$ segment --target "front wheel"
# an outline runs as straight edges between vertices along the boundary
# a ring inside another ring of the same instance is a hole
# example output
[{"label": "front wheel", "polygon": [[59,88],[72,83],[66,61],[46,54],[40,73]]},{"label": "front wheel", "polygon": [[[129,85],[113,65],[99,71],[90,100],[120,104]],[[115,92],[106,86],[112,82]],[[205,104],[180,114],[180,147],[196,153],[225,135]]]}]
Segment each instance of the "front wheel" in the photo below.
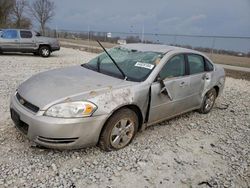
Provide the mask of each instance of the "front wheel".
[{"label": "front wheel", "polygon": [[51,52],[49,47],[47,46],[43,46],[39,48],[39,52],[40,56],[45,57],[49,57]]},{"label": "front wheel", "polygon": [[198,110],[200,113],[205,114],[209,113],[213,107],[215,102],[215,100],[217,96],[216,90],[214,88],[210,90],[209,90],[204,97],[203,100],[201,108]]},{"label": "front wheel", "polygon": [[107,122],[102,132],[99,140],[99,144],[100,148],[106,151],[118,150],[123,148],[129,144],[133,139],[138,129],[138,118],[135,112],[129,109],[125,108],[120,110],[113,114]]}]

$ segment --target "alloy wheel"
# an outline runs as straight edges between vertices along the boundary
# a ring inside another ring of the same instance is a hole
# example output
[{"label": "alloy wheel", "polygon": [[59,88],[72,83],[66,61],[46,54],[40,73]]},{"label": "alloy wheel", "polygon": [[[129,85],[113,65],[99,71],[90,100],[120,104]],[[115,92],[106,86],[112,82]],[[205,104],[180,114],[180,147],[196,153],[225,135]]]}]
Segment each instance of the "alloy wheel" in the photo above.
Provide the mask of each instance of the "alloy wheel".
[{"label": "alloy wheel", "polygon": [[131,119],[125,118],[118,121],[113,128],[111,132],[110,138],[110,142],[112,146],[113,147],[117,149],[121,148],[125,146],[130,142],[133,137],[135,130],[135,124]]},{"label": "alloy wheel", "polygon": [[215,99],[215,95],[214,97],[213,93],[209,93],[205,101],[205,110],[210,110],[213,106]]}]

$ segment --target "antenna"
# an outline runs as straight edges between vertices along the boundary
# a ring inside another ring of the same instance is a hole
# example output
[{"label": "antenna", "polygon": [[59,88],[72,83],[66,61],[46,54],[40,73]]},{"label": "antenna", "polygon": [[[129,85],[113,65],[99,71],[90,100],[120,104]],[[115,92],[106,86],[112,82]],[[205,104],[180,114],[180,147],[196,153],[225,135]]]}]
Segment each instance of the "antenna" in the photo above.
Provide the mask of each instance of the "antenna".
[{"label": "antenna", "polygon": [[144,43],[144,22],[143,24],[142,31],[141,42]]}]

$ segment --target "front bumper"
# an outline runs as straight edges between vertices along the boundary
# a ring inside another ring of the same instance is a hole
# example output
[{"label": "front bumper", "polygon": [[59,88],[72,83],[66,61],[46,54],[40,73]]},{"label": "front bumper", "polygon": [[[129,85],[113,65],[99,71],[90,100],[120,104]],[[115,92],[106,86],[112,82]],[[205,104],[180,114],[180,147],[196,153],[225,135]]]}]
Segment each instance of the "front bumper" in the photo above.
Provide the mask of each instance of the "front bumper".
[{"label": "front bumper", "polygon": [[40,145],[50,148],[63,149],[74,149],[86,147],[96,145],[98,141],[101,130],[107,118],[107,115],[83,118],[58,118],[43,116],[43,112],[39,111],[36,114],[21,105],[14,95],[11,100],[10,109],[12,118],[15,123],[17,128],[27,135],[28,138],[33,141]]},{"label": "front bumper", "polygon": [[60,46],[52,46],[51,49],[52,52],[57,51],[61,50],[60,49]]}]

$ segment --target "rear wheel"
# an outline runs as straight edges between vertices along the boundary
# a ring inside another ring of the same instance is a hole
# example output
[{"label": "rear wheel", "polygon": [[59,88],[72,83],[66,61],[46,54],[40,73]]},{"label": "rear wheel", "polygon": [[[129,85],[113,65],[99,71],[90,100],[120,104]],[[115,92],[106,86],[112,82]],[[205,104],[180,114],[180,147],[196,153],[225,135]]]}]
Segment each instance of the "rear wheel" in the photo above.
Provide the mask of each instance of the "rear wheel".
[{"label": "rear wheel", "polygon": [[39,55],[43,57],[49,57],[51,52],[49,47],[47,46],[41,46],[39,49]]},{"label": "rear wheel", "polygon": [[214,88],[210,90],[209,90],[204,97],[203,100],[201,108],[198,111],[201,113],[206,114],[210,112],[214,105],[217,94],[215,89]]},{"label": "rear wheel", "polygon": [[111,117],[106,124],[102,132],[100,137],[99,144],[100,148],[106,151],[118,150],[125,147],[126,146],[132,141],[138,129],[138,118],[135,112],[129,109],[125,108],[118,111],[114,114]]}]

